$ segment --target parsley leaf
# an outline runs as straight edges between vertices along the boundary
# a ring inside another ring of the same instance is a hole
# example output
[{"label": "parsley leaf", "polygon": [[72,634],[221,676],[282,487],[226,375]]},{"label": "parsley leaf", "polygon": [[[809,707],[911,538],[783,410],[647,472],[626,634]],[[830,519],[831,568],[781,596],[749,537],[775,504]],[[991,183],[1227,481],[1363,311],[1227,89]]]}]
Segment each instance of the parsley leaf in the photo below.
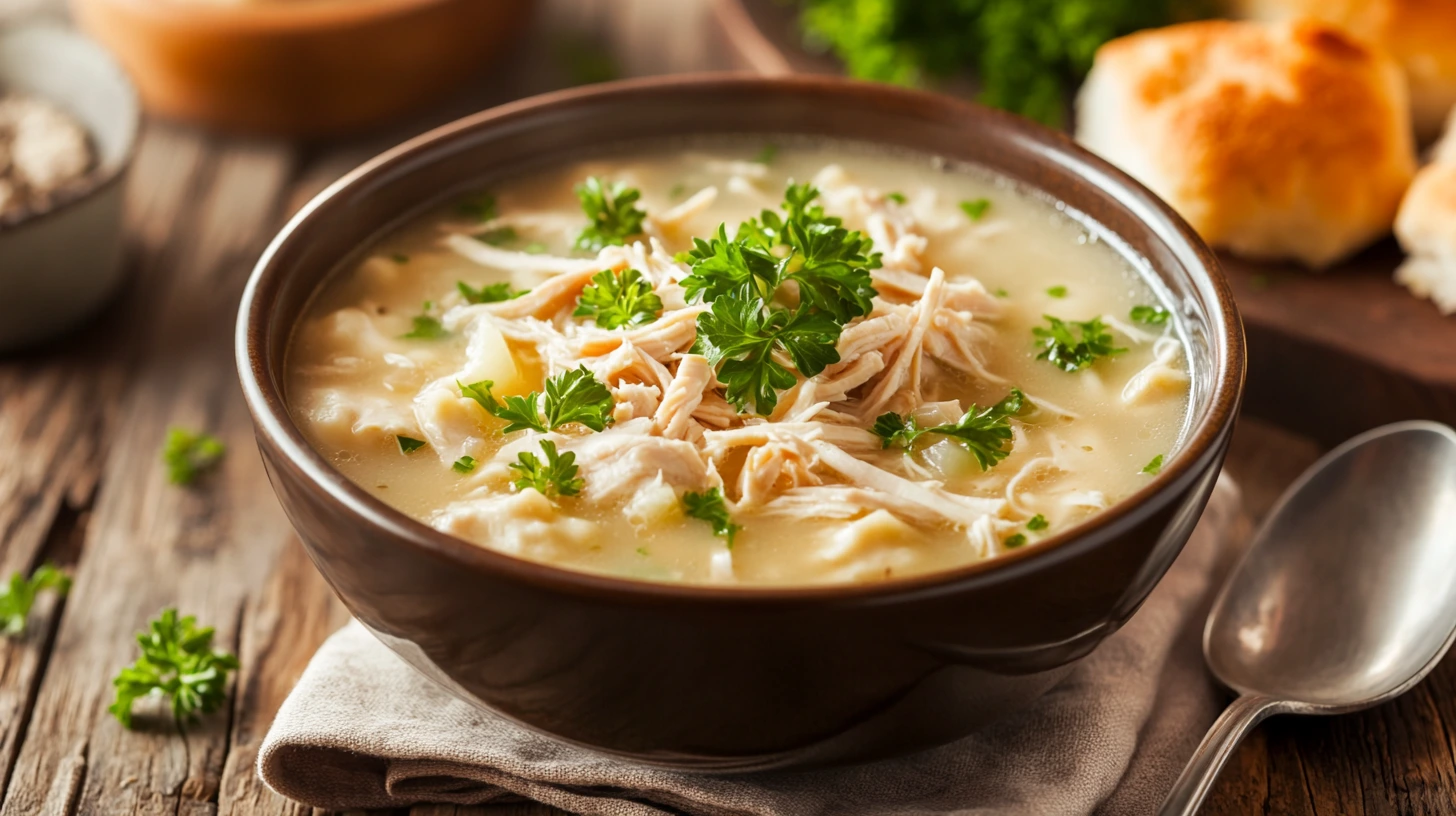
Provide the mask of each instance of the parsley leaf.
[{"label": "parsley leaf", "polygon": [[132,727],[132,710],[135,700],[149,696],[169,697],[174,718],[179,724],[196,719],[198,713],[212,713],[225,703],[227,675],[239,665],[235,656],[212,648],[214,629],[209,627],[198,628],[194,616],[179,617],[176,608],[168,608],[149,624],[149,629],[136,635],[142,656],[120,671],[113,681],[116,691],[115,700],[108,710],[126,727]]},{"label": "parsley leaf", "polygon": [[908,449],[922,435],[927,431],[919,426],[918,421],[911,415],[902,416],[892,412],[879,415],[871,428],[872,432],[882,440],[882,450],[894,447]]},{"label": "parsley leaf", "polygon": [[189,485],[194,483],[200,475],[214,468],[220,463],[226,452],[226,446],[217,438],[209,434],[172,426],[168,431],[161,455],[162,460],[167,468],[169,481],[176,485]]},{"label": "parsley leaf", "polygon": [[394,263],[403,265],[408,263],[410,259],[408,255],[401,253],[397,253],[392,255],[391,254],[391,259]]},{"label": "parsley leaf", "polygon": [[708,522],[712,528],[714,535],[726,538],[728,549],[732,549],[736,535],[742,528],[732,521],[720,488],[715,487],[703,493],[685,492],[681,498],[686,514],[690,517]]},{"label": "parsley leaf", "polygon": [[435,340],[447,337],[449,333],[437,317],[427,314],[423,314],[412,317],[413,326],[412,330],[401,337],[407,339]]},{"label": "parsley leaf", "polygon": [[580,250],[596,252],[609,245],[623,245],[627,239],[641,233],[646,212],[634,206],[640,197],[640,191],[619,182],[608,185],[597,177],[591,177],[574,189],[590,223],[576,239],[575,247]]},{"label": "parsley leaf", "polygon": [[1058,285],[1046,289],[1046,294],[1051,297],[1059,299],[1065,298],[1068,293],[1068,288],[1063,285]]},{"label": "parsley leaf", "polygon": [[475,288],[462,281],[457,281],[457,289],[465,300],[471,304],[495,303],[511,300],[526,294],[529,290],[514,290],[509,282],[502,282],[485,285],[479,288]]},{"label": "parsley leaf", "polygon": [[777,155],[779,149],[777,144],[771,143],[767,143],[751,161],[758,164],[767,165],[772,164]]},{"label": "parsley leaf", "polygon": [[1032,330],[1043,349],[1036,359],[1046,360],[1067,372],[1074,372],[1092,365],[1099,358],[1125,353],[1128,349],[1115,347],[1113,338],[1099,317],[1085,322],[1066,321],[1047,315],[1043,315],[1050,328],[1037,327]]},{"label": "parsley leaf", "polygon": [[803,306],[791,312],[783,309],[765,311],[760,301],[748,300],[736,295],[714,299],[711,310],[698,316],[698,350],[715,366],[721,365],[716,376],[726,386],[725,398],[743,412],[751,406],[761,414],[771,413],[777,403],[778,391],[792,387],[797,381],[793,372],[773,358],[773,351],[786,352],[802,376],[811,377],[839,360],[836,343],[842,327],[829,316]]},{"label": "parsley leaf", "polygon": [[521,475],[512,483],[519,490],[534,489],[548,497],[577,495],[584,485],[584,480],[576,477],[579,469],[575,463],[575,452],[568,452],[559,455],[554,442],[543,438],[539,444],[546,458],[544,464],[533,452],[518,453],[518,461],[507,466]]},{"label": "parsley leaf", "polygon": [[71,578],[53,565],[47,564],[37,568],[27,580],[20,572],[12,573],[7,586],[0,586],[0,634],[16,637],[25,631],[27,618],[39,592],[52,589],[58,596],[63,596],[70,590]]},{"label": "parsley leaf", "polygon": [[663,307],[661,299],[652,290],[651,284],[634,268],[618,273],[607,269],[593,276],[592,284],[583,289],[573,316],[578,317],[594,317],[597,326],[608,329],[645,325],[656,320]]},{"label": "parsley leaf", "polygon": [[991,201],[986,198],[978,198],[978,199],[962,201],[959,205],[960,209],[964,212],[971,221],[978,221],[983,218],[991,205]]},{"label": "parsley leaf", "polygon": [[771,298],[779,282],[779,261],[761,243],[727,238],[725,225],[720,225],[717,235],[706,241],[694,237],[694,248],[686,252],[682,262],[692,265],[692,273],[682,281],[688,302],[699,300],[710,302],[724,295],[738,293],[746,297]]},{"label": "parsley leaf", "polygon": [[502,433],[531,429],[544,433],[574,422],[596,431],[602,431],[611,421],[615,402],[609,389],[595,378],[583,365],[547,380],[543,401],[541,392],[532,392],[525,396],[505,396],[503,405],[492,393],[493,381],[486,380],[468,385],[457,382],[463,396],[474,400],[489,413],[508,422]]},{"label": "parsley leaf", "polygon": [[894,447],[908,450],[922,435],[930,433],[955,438],[975,457],[982,470],[989,470],[1010,454],[1010,445],[1013,435],[1009,420],[1023,411],[1026,402],[1023,392],[1013,387],[1009,394],[995,405],[982,409],[973,404],[957,422],[922,429],[914,417],[888,413],[879,416],[870,430],[881,439],[883,449]]},{"label": "parsley leaf", "polygon": [[474,457],[467,455],[463,455],[452,464],[451,468],[456,472],[463,474],[467,474],[471,472],[475,469],[477,461]]},{"label": "parsley leaf", "polygon": [[1025,545],[1027,542],[1027,538],[1024,534],[1016,533],[1003,540],[1003,546],[1007,549],[1015,549]]},{"label": "parsley leaf", "polygon": [[886,194],[885,193],[885,198],[897,204],[902,205],[906,204],[908,199],[902,192],[891,192]]},{"label": "parsley leaf", "polygon": [[1130,312],[1130,316],[1133,321],[1147,325],[1163,325],[1167,323],[1172,313],[1161,306],[1135,305]]},{"label": "parsley leaf", "polygon": [[396,435],[397,444],[401,453],[408,454],[425,446],[427,444],[422,440],[400,435]]},{"label": "parsley leaf", "polygon": [[456,381],[464,397],[472,399],[491,415],[507,421],[507,426],[502,429],[502,433],[531,429],[545,433],[548,429],[540,419],[539,392],[532,392],[525,397],[512,395],[506,396],[504,405],[496,399],[491,391],[494,383],[488,379],[467,385]]},{"label": "parsley leaf", "polygon": [[488,221],[494,219],[497,213],[495,196],[487,194],[483,194],[464,201],[457,205],[457,213],[475,218],[480,221]]},{"label": "parsley leaf", "polygon": [[510,226],[501,226],[478,233],[474,235],[474,239],[493,246],[501,246],[517,241],[519,236],[514,228]]},{"label": "parsley leaf", "polygon": [[1152,459],[1141,471],[1142,474],[1156,475],[1160,473],[1164,462],[1164,456],[1160,454]]},{"label": "parsley leaf", "polygon": [[1038,531],[1046,529],[1050,524],[1042,514],[1035,514],[1026,524],[1027,529],[1033,531]]}]

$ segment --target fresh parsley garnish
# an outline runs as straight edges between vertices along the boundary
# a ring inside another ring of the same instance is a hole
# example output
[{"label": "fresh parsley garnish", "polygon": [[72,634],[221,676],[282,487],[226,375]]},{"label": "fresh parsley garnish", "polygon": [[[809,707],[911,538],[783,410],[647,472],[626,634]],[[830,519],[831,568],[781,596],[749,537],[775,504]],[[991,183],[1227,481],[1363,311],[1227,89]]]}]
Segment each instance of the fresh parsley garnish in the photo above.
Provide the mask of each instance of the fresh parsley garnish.
[{"label": "fresh parsley garnish", "polygon": [[1033,531],[1038,531],[1046,529],[1050,524],[1042,514],[1035,514],[1026,524],[1027,529]]},{"label": "fresh parsley garnish", "polygon": [[491,220],[497,216],[495,196],[488,194],[482,194],[473,198],[464,201],[457,205],[457,213],[471,217],[483,222]]},{"label": "fresh parsley garnish", "polygon": [[1009,297],[1009,292],[1004,288],[999,288],[999,287],[993,291],[993,295],[999,298],[1005,298]]},{"label": "fresh parsley garnish", "polygon": [[577,495],[584,485],[584,480],[577,477],[578,469],[574,452],[558,453],[555,443],[550,440],[542,439],[539,446],[545,455],[545,463],[532,452],[521,452],[518,456],[518,461],[508,465],[510,469],[520,474],[512,484],[519,490],[534,489],[548,497]]},{"label": "fresh parsley garnish", "polygon": [[226,446],[218,438],[209,434],[173,426],[168,431],[160,457],[167,468],[169,482],[176,485],[191,485],[204,473],[216,467],[225,456]]},{"label": "fresh parsley garnish", "polygon": [[609,389],[599,381],[583,365],[576,369],[564,372],[547,381],[543,401],[541,392],[534,391],[525,396],[506,396],[503,403],[495,398],[491,391],[494,382],[487,380],[471,384],[457,383],[463,395],[475,401],[490,414],[508,422],[502,433],[529,429],[544,433],[574,422],[596,431],[602,431],[611,421],[615,402]]},{"label": "fresh parsley garnish", "polygon": [[777,145],[773,143],[767,143],[752,160],[752,162],[764,165],[768,165],[772,163],[776,157],[779,149]]},{"label": "fresh parsley garnish", "polygon": [[610,245],[624,245],[627,239],[641,233],[646,212],[634,206],[640,197],[640,191],[619,182],[609,184],[597,177],[591,177],[574,189],[589,222],[575,241],[575,248],[594,253]]},{"label": "fresh parsley garnish", "polygon": [[982,409],[973,404],[957,422],[922,428],[913,416],[903,416],[893,413],[881,414],[870,430],[882,439],[882,448],[896,447],[908,450],[922,435],[930,433],[955,438],[974,456],[983,471],[991,468],[1010,455],[1013,436],[1010,419],[1020,414],[1025,408],[1026,399],[1019,389],[1013,388],[1008,395],[995,405]]},{"label": "fresh parsley garnish", "polygon": [[1015,549],[1025,545],[1027,542],[1027,538],[1024,534],[1016,533],[1003,540],[1003,546],[1007,549]]},{"label": "fresh parsley garnish", "polygon": [[463,281],[457,281],[457,289],[465,300],[471,304],[495,303],[511,300],[525,294],[530,290],[514,290],[509,282],[503,282],[485,285],[479,288],[472,287]]},{"label": "fresh parsley garnish", "polygon": [[180,724],[195,720],[198,714],[214,712],[224,704],[228,674],[240,665],[234,655],[211,648],[215,630],[211,627],[197,627],[194,616],[179,617],[176,609],[168,608],[136,637],[142,653],[132,664],[121,669],[113,681],[116,691],[115,699],[109,710],[126,728],[132,727],[132,708],[136,700],[149,696],[169,697],[173,717]]},{"label": "fresh parsley garnish", "polygon": [[1065,298],[1068,293],[1068,288],[1063,285],[1058,285],[1046,289],[1046,294],[1051,297],[1059,299]]},{"label": "fresh parsley garnish", "polygon": [[1108,357],[1124,353],[1128,349],[1115,347],[1113,337],[1099,317],[1085,322],[1067,321],[1044,314],[1049,327],[1037,327],[1032,330],[1043,350],[1038,354],[1037,359],[1046,360],[1067,372],[1074,372],[1092,365],[1099,357]]},{"label": "fresh parsley garnish", "polygon": [[1133,321],[1147,325],[1165,325],[1172,314],[1161,306],[1137,305],[1130,310],[1130,316]]},{"label": "fresh parsley garnish", "polygon": [[1144,474],[1155,475],[1159,474],[1162,468],[1164,460],[1164,456],[1161,453],[1152,459],[1140,472]]},{"label": "fresh parsley garnish", "polygon": [[971,221],[978,221],[983,218],[991,205],[991,201],[986,198],[977,198],[979,199],[961,201],[959,205],[960,209],[964,212]]},{"label": "fresh parsley garnish", "polygon": [[53,565],[47,564],[36,568],[28,580],[19,572],[12,574],[7,585],[0,586],[0,633],[9,636],[17,636],[24,633],[28,615],[39,593],[46,590],[54,591],[59,596],[63,596],[70,590],[71,578]]},{"label": "fresh parsley garnish", "polygon": [[663,307],[660,297],[652,291],[651,285],[635,268],[619,272],[605,270],[593,276],[592,284],[582,290],[573,317],[593,317],[599,327],[611,329],[644,325],[656,320]]},{"label": "fresh parsley garnish", "polygon": [[494,246],[502,246],[518,241],[518,234],[512,226],[501,226],[478,233],[474,236],[476,240]]},{"label": "fresh parsley garnish", "polygon": [[529,254],[543,254],[547,252],[547,248],[545,244],[538,242],[532,242],[523,247],[522,251]]},{"label": "fresh parsley garnish", "polygon": [[422,306],[425,313],[412,317],[412,323],[413,327],[411,331],[401,336],[406,339],[435,340],[447,337],[449,333],[438,318],[428,313],[433,307],[433,303],[428,301]]},{"label": "fresh parsley garnish", "polygon": [[902,205],[906,204],[908,199],[902,192],[890,192],[885,195],[885,198],[897,204]]},{"label": "fresh parsley garnish", "polygon": [[426,443],[422,440],[417,439],[401,435],[397,435],[396,440],[401,453],[408,454],[425,446]]},{"label": "fresh parsley garnish", "polygon": [[761,300],[744,298],[735,294],[714,299],[711,310],[699,316],[696,350],[705,355],[711,364],[718,367],[717,377],[725,386],[725,398],[742,412],[751,407],[761,414],[770,414],[776,405],[779,391],[792,387],[796,381],[794,373],[773,358],[775,350],[786,354],[802,376],[811,377],[839,360],[836,344],[842,328],[830,315],[802,306],[795,310],[765,308]]},{"label": "fresh parsley garnish", "polygon": [[703,493],[686,492],[680,497],[686,513],[689,517],[708,522],[712,528],[714,535],[726,538],[727,548],[732,549],[736,535],[742,528],[738,525],[733,523],[720,488],[715,487]]},{"label": "fresh parsley garnish", "polygon": [[476,467],[477,461],[474,457],[467,455],[463,455],[452,464],[451,468],[456,472],[463,474],[467,474],[473,471]]}]

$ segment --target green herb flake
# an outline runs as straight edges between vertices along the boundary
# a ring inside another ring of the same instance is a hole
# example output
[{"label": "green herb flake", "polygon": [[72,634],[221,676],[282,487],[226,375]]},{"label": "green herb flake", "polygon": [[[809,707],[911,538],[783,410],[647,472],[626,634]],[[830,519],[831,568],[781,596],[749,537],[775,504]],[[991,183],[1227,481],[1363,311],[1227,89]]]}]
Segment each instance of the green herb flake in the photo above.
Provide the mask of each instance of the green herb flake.
[{"label": "green herb flake", "polygon": [[902,192],[891,192],[884,195],[886,199],[900,205],[905,205],[908,199]]},{"label": "green herb flake", "polygon": [[221,440],[209,434],[173,426],[168,431],[160,457],[167,468],[168,480],[174,485],[191,485],[202,475],[218,466],[226,453],[226,447]]},{"label": "green herb flake", "polygon": [[525,452],[518,454],[518,461],[509,464],[509,468],[520,475],[512,483],[518,490],[534,489],[548,498],[577,495],[584,486],[584,480],[576,477],[580,468],[575,464],[575,452],[559,454],[554,442],[544,438],[539,445],[545,457],[544,462],[533,453]]},{"label": "green herb flake", "polygon": [[[412,317],[412,330],[400,337],[406,339],[429,340],[438,340],[449,336],[449,332],[445,329],[439,318],[428,314],[422,314]],[[432,304],[426,303],[426,311],[430,308]]]},{"label": "green herb flake", "polygon": [[541,392],[532,392],[525,396],[506,396],[503,403],[495,398],[491,390],[494,382],[487,380],[467,385],[456,382],[463,396],[472,399],[491,415],[508,422],[502,433],[529,429],[544,433],[571,423],[581,424],[593,431],[601,431],[613,421],[612,414],[615,403],[610,391],[583,365],[576,369],[564,372],[547,381],[543,401]]},{"label": "green herb flake", "polygon": [[1048,528],[1049,523],[1043,514],[1035,514],[1026,524],[1027,529],[1033,531],[1040,531]]},{"label": "green herb flake", "polygon": [[122,669],[113,680],[115,699],[109,710],[125,728],[131,728],[133,723],[133,706],[138,699],[153,696],[168,698],[173,718],[179,725],[196,720],[198,715],[216,712],[226,701],[226,687],[229,673],[239,667],[238,659],[229,653],[211,648],[215,632],[212,627],[198,627],[193,616],[179,617],[176,608],[168,608],[148,624],[148,629],[135,637],[142,653],[133,663]]},{"label": "green herb flake", "polygon": [[1171,316],[1170,312],[1161,306],[1137,305],[1130,310],[1130,318],[1137,323],[1160,326],[1166,324]]},{"label": "green herb flake", "polygon": [[663,307],[660,297],[653,292],[650,284],[635,268],[619,272],[605,270],[594,275],[591,284],[582,290],[573,317],[593,317],[597,326],[608,329],[646,325],[656,320]]},{"label": "green herb flake", "polygon": [[993,291],[993,295],[999,298],[1007,298],[1010,296],[1008,290],[999,287]]},{"label": "green herb flake", "polygon": [[1024,534],[1018,533],[1010,536],[1003,540],[1003,545],[1005,549],[1015,549],[1024,546],[1027,542],[1027,538]]},{"label": "green herb flake", "polygon": [[980,221],[986,214],[991,205],[991,201],[986,198],[980,198],[960,202],[959,207],[967,216],[972,221]]},{"label": "green herb flake", "polygon": [[499,247],[514,243],[519,239],[517,231],[512,226],[501,226],[475,234],[474,239],[490,245]]},{"label": "green herb flake", "polygon": [[771,143],[767,143],[763,147],[754,157],[751,161],[758,164],[765,165],[769,165],[773,163],[779,151],[778,145]]},{"label": "green herb flake", "polygon": [[565,70],[568,83],[574,86],[590,85],[614,80],[623,75],[619,63],[612,51],[596,40],[582,36],[567,36],[559,39],[555,44],[554,50],[558,60]]},{"label": "green herb flake", "polygon": [[538,242],[532,242],[523,247],[522,251],[528,254],[544,254],[547,252],[547,248],[545,244]]},{"label": "green herb flake", "polygon": [[474,457],[467,455],[463,455],[451,465],[452,470],[461,474],[467,474],[473,471],[476,467],[477,461]]},{"label": "green herb flake", "polygon": [[489,194],[482,194],[461,202],[457,205],[456,210],[458,214],[470,217],[482,222],[489,221],[497,217],[497,205],[496,198]]},{"label": "green herb flake", "polygon": [[669,200],[677,200],[682,198],[686,191],[686,185],[682,182],[677,182],[669,189]]},{"label": "green herb flake", "polygon": [[1009,394],[995,405],[982,409],[973,404],[956,423],[922,428],[914,417],[888,413],[879,416],[870,430],[882,440],[882,450],[894,447],[908,450],[924,434],[936,434],[956,439],[974,456],[983,471],[988,470],[1010,455],[1013,436],[1010,419],[1023,413],[1028,401],[1019,389],[1013,387]]},{"label": "green herb flake", "polygon": [[1141,471],[1142,474],[1156,475],[1160,473],[1163,466],[1164,456],[1159,454],[1152,459]]},{"label": "green herb flake", "polygon": [[479,288],[475,288],[462,281],[457,281],[457,289],[464,299],[471,304],[478,304],[502,302],[514,299],[526,294],[529,290],[515,290],[508,281],[485,285]]},{"label": "green herb flake", "polygon": [[405,454],[409,454],[425,446],[427,444],[422,440],[401,435],[396,435],[396,442],[401,453]]},{"label": "green herb flake", "polygon": [[70,577],[53,565],[47,564],[36,568],[28,579],[19,572],[11,574],[7,585],[0,586],[0,634],[13,637],[24,634],[28,616],[39,593],[43,591],[53,591],[59,597],[66,595],[71,585]]},{"label": "green herb flake", "polygon": [[634,206],[641,194],[639,190],[631,188],[620,182],[608,183],[597,177],[591,177],[575,187],[575,191],[589,222],[576,239],[575,249],[596,253],[608,245],[624,245],[629,238],[641,234],[646,212]]},{"label": "green herb flake", "polygon": [[1060,299],[1065,298],[1068,293],[1068,288],[1063,285],[1057,285],[1049,288],[1045,290],[1047,295],[1053,298]]},{"label": "green herb flake", "polygon": [[390,256],[393,262],[402,265],[408,263],[410,259],[408,255],[400,253],[397,253]]},{"label": "green herb flake", "polygon": [[714,535],[725,538],[727,548],[732,549],[736,535],[742,528],[733,522],[720,488],[715,487],[703,493],[685,492],[681,498],[685,513],[692,518],[708,522],[711,526]]},{"label": "green herb flake", "polygon": [[646,557],[650,556],[649,550],[645,547],[638,547],[635,551],[639,556]]},{"label": "green herb flake", "polygon": [[1049,315],[1043,315],[1049,327],[1037,327],[1032,330],[1042,350],[1036,359],[1046,360],[1067,372],[1074,372],[1092,365],[1097,359],[1125,353],[1128,349],[1116,347],[1113,338],[1099,317],[1085,322],[1065,321]]}]

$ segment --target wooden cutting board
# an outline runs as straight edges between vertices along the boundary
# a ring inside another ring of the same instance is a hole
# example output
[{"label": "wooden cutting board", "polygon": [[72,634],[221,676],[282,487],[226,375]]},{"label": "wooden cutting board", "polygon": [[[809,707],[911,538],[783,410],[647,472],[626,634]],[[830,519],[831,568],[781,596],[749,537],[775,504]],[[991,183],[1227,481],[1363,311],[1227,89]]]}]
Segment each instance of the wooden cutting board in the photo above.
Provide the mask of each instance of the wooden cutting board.
[{"label": "wooden cutting board", "polygon": [[[1404,419],[1425,418],[1456,425],[1456,315],[1444,318],[1429,302],[1415,298],[1391,279],[1403,255],[1393,240],[1386,240],[1329,271],[1314,274],[1294,265],[1284,266],[1253,263],[1229,256],[1222,258],[1246,326],[1249,363],[1245,410],[1330,446],[1374,426]],[[804,51],[792,7],[775,0],[715,0],[715,12],[727,53],[741,66],[765,74],[842,72],[836,60]]]}]

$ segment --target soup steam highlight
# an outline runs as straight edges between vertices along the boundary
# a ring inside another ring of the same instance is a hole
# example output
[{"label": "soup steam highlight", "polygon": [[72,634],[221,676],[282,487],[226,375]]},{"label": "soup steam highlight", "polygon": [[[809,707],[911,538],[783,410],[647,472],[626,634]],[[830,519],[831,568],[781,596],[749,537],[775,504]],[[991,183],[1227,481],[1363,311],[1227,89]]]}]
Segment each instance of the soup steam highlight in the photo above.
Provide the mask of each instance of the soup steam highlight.
[{"label": "soup steam highlight", "polygon": [[290,408],[317,449],[361,487],[434,527],[490,548],[563,567],[653,580],[750,585],[878,581],[995,558],[1078,523],[1139,489],[1174,451],[1187,412],[1189,375],[1176,321],[1142,276],[1083,225],[1000,179],[918,158],[840,146],[757,148],[683,149],[594,161],[505,183],[402,228],[323,287],[295,337],[289,363]]}]

